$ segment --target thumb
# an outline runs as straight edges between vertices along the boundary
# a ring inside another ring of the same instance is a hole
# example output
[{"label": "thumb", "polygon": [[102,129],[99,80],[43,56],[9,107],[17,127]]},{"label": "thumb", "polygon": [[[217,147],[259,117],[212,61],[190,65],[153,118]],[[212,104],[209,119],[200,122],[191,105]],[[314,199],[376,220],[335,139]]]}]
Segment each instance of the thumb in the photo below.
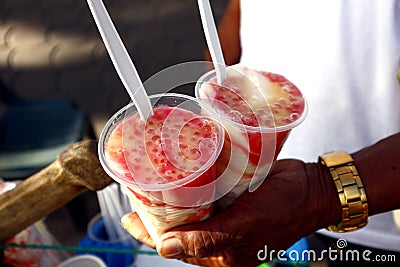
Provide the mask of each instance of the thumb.
[{"label": "thumb", "polygon": [[156,245],[157,250],[160,255],[167,258],[181,258],[194,257],[198,258],[203,257],[208,257],[216,253],[224,250],[228,248],[233,244],[237,245],[240,240],[241,236],[237,234],[237,221],[230,219],[227,220],[218,214],[204,221],[190,224],[174,228],[162,235]]}]

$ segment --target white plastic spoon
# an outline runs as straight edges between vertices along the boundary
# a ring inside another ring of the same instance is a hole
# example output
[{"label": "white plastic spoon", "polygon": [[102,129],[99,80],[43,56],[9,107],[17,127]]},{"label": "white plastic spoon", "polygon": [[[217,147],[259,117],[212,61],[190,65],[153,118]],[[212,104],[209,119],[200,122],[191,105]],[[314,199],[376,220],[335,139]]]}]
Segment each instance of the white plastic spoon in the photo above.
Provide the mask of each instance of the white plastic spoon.
[{"label": "white plastic spoon", "polygon": [[100,0],[87,0],[90,9],[102,38],[116,70],[130,97],[136,106],[141,119],[144,121],[152,114],[152,107],[149,99],[138,73],[116,29],[102,1]]},{"label": "white plastic spoon", "polygon": [[212,12],[209,0],[198,0],[198,4],[201,18],[204,32],[213,63],[216,71],[217,83],[220,84],[225,80],[226,76],[226,67],[219,39]]}]

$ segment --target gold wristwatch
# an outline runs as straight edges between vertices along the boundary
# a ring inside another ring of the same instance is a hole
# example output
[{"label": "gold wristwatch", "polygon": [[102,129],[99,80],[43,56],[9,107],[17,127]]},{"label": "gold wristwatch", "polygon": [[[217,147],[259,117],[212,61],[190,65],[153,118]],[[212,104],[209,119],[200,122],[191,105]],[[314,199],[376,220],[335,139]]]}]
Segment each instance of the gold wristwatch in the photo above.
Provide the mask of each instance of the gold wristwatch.
[{"label": "gold wristwatch", "polygon": [[328,168],[331,175],[336,186],[342,209],[342,220],[338,225],[334,225],[327,227],[328,230],[336,232],[344,232],[353,231],[363,227],[368,223],[368,206],[367,197],[362,182],[355,166],[353,158],[349,154],[344,151],[336,151],[319,156],[319,163]]}]

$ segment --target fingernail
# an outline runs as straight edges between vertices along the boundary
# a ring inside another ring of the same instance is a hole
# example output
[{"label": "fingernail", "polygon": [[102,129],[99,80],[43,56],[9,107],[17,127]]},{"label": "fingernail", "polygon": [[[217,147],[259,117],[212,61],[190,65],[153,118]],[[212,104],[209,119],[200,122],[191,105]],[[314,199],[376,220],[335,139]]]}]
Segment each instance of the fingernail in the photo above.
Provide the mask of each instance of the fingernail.
[{"label": "fingernail", "polygon": [[120,223],[123,228],[129,232],[133,229],[135,228],[133,227],[132,226],[132,221],[131,217],[135,214],[133,212],[131,213],[126,214],[120,219]]},{"label": "fingernail", "polygon": [[182,245],[181,240],[177,238],[170,238],[163,241],[161,246],[161,250],[160,252],[163,257],[171,258],[175,258],[179,256],[184,256],[184,253]]},{"label": "fingernail", "polygon": [[120,219],[120,223],[123,228],[127,229],[127,225],[128,226],[130,222],[130,217],[129,219],[130,214],[126,214]]}]

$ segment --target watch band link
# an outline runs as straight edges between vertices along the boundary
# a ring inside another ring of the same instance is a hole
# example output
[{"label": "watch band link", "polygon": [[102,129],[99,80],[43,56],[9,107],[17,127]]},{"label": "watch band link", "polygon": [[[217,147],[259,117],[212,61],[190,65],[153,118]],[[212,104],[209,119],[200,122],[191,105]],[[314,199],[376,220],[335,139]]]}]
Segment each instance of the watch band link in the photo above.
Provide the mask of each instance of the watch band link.
[{"label": "watch band link", "polygon": [[321,164],[327,167],[332,177],[337,190],[342,209],[342,221],[337,225],[330,226],[326,229],[337,232],[344,232],[353,231],[363,227],[368,223],[368,205],[367,198],[361,179],[350,155],[343,151],[338,151],[322,155],[321,155],[319,160]]}]

